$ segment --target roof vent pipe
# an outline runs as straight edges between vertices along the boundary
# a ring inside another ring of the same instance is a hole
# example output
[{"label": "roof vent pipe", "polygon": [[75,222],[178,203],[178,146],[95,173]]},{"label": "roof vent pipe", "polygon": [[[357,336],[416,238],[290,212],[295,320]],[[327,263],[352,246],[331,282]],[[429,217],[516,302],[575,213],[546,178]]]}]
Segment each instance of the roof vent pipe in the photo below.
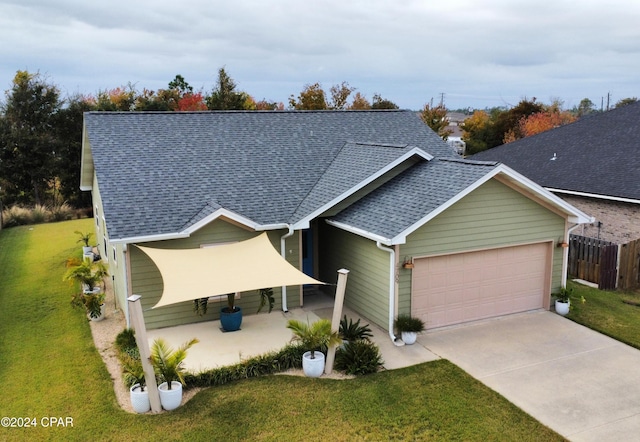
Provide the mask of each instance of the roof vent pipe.
[{"label": "roof vent pipe", "polygon": [[383,246],[380,241],[376,241],[376,245],[379,249],[389,253],[390,254],[389,265],[389,319],[388,326],[389,336],[395,346],[400,346],[405,345],[403,341],[395,336],[393,332],[395,299],[395,249]]},{"label": "roof vent pipe", "polygon": [[[288,232],[281,236],[280,241],[281,252],[281,256],[286,260],[286,238],[291,237],[294,232],[293,226],[287,223]],[[286,285],[281,287],[282,299],[282,308],[283,312],[288,312],[287,299],[287,289]]]}]

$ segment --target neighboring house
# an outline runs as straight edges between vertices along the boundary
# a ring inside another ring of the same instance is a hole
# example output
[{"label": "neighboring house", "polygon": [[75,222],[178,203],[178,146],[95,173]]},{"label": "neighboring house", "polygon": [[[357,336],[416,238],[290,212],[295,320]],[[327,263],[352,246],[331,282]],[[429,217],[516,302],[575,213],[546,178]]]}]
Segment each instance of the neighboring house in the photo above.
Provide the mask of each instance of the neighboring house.
[{"label": "neighboring house", "polygon": [[576,229],[573,233],[597,238],[621,244],[640,238],[640,102],[581,119],[568,125],[557,128],[476,154],[472,159],[499,161],[520,172],[581,210],[595,217],[596,221],[592,224]]},{"label": "neighboring house", "polygon": [[[562,285],[566,258],[567,228],[591,220],[583,213],[503,164],[462,160],[411,111],[272,111],[175,113],[93,112],[85,114],[81,187],[92,192],[100,251],[109,261],[117,302],[127,312],[126,297],[141,294],[147,328],[156,328],[218,318],[219,309],[211,307],[204,317],[194,315],[191,302],[152,309],[162,294],[162,277],[153,262],[134,245],[171,249],[200,247],[248,239],[266,231],[274,247],[295,267],[327,283],[335,283],[340,267],[350,270],[344,304],[392,333],[392,321],[399,312],[421,316],[430,328],[550,306],[550,294]],[[300,286],[274,289],[279,309],[285,310],[303,305],[305,293]],[[257,310],[257,293],[241,293],[237,302],[248,314]],[[205,283],[201,293],[193,293],[193,298],[207,296]]]},{"label": "neighboring house", "polygon": [[463,138],[463,134],[462,125],[469,116],[459,112],[447,112],[448,125],[447,129],[451,132],[447,138],[447,142],[452,149],[460,155],[465,155],[466,148],[466,144]]}]

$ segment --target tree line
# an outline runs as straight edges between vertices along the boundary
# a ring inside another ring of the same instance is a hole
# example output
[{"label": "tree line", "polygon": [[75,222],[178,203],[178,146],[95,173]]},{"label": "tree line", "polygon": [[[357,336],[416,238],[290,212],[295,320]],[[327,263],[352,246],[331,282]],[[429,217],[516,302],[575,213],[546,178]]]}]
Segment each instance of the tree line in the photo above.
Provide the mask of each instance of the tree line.
[{"label": "tree line", "polygon": [[[261,110],[276,111],[285,109],[284,103],[263,99],[258,101],[246,92],[237,89],[237,83],[220,67],[215,85],[209,93],[198,92],[179,74],[165,88],[154,91],[144,88],[140,92],[132,85],[99,91],[94,95],[77,94],[63,98],[58,88],[38,73],[18,71],[5,95],[5,101],[0,104],[0,200],[5,206],[18,205],[27,206],[40,205],[59,206],[65,203],[77,208],[91,207],[90,194],[79,190],[83,113],[90,111],[156,111]],[[582,101],[578,110],[574,112],[562,111],[560,102],[544,105],[534,100],[525,99],[511,109],[497,108],[476,112],[464,122],[463,129],[468,153],[474,153],[563,124],[595,111],[595,106],[587,99]],[[325,91],[319,83],[307,84],[300,93],[289,97],[287,108],[297,110],[344,110],[399,109],[396,104],[376,93],[370,101],[345,81]],[[451,132],[448,127],[447,110],[443,103],[434,106],[432,101],[424,105],[419,114],[424,122],[445,140]],[[618,105],[628,104],[636,98],[622,100]]]}]

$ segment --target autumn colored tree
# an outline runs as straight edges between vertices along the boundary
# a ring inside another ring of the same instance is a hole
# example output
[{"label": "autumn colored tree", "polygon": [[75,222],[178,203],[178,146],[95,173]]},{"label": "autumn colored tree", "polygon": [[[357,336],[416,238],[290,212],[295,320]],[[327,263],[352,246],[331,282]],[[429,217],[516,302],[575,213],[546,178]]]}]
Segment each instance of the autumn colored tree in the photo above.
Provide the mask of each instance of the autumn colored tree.
[{"label": "autumn colored tree", "polygon": [[270,102],[265,99],[261,99],[263,100],[256,102],[256,106],[255,109],[258,110],[284,110],[284,104],[281,102]]},{"label": "autumn colored tree", "polygon": [[330,88],[331,102],[329,106],[330,109],[338,110],[342,110],[346,108],[348,99],[350,95],[356,89],[350,86],[345,80],[339,85],[334,85]]},{"label": "autumn colored tree", "polygon": [[178,100],[177,107],[177,111],[203,111],[207,110],[207,106],[205,103],[203,96],[201,92],[195,93],[187,92]]},{"label": "autumn colored tree", "polygon": [[469,155],[480,152],[487,149],[493,137],[493,123],[490,116],[486,111],[480,110],[474,112],[472,116],[466,119],[461,126],[463,131],[463,137],[462,137],[466,144],[465,152]]},{"label": "autumn colored tree", "polygon": [[178,102],[180,98],[180,92],[176,89],[161,89],[157,91],[149,90],[145,88],[141,94],[135,96],[134,110],[139,111],[174,111],[178,109]]},{"label": "autumn colored tree", "polygon": [[130,111],[134,110],[137,96],[135,89],[132,84],[128,84],[127,86],[119,87],[112,89],[98,91],[96,99],[96,110],[103,111]]},{"label": "autumn colored tree", "polygon": [[367,110],[371,109],[371,105],[368,101],[360,92],[356,92],[353,98],[352,104],[348,107],[348,109],[353,110]]},{"label": "autumn colored tree", "polygon": [[544,111],[523,117],[518,124],[518,132],[511,130],[505,134],[504,141],[505,144],[516,140],[520,138],[528,137],[575,121],[576,117],[569,112],[560,110],[560,103],[556,102],[544,109]]},{"label": "autumn colored tree", "polygon": [[435,132],[444,140],[446,141],[448,137],[452,132],[448,127],[449,122],[447,116],[447,110],[444,105],[433,106],[430,104],[425,104],[420,114],[422,120]]},{"label": "autumn colored tree", "polygon": [[305,85],[304,89],[300,93],[296,99],[293,95],[290,96],[289,101],[289,107],[298,110],[324,110],[329,108],[326,100],[326,96],[324,91],[319,83]]}]

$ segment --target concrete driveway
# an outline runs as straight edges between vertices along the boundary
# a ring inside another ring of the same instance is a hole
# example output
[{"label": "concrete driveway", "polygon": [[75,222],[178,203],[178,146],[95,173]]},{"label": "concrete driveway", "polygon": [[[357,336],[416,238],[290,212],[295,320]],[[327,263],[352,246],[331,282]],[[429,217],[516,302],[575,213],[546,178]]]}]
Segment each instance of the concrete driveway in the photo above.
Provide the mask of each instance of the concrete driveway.
[{"label": "concrete driveway", "polygon": [[432,352],[451,361],[543,423],[572,441],[625,441],[640,440],[640,351],[577,324],[552,312],[537,311],[428,332],[419,337],[419,343]]}]

